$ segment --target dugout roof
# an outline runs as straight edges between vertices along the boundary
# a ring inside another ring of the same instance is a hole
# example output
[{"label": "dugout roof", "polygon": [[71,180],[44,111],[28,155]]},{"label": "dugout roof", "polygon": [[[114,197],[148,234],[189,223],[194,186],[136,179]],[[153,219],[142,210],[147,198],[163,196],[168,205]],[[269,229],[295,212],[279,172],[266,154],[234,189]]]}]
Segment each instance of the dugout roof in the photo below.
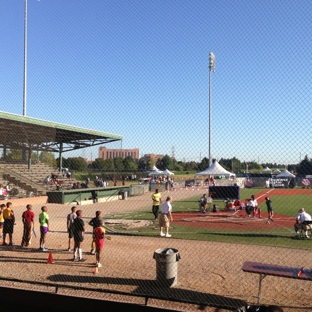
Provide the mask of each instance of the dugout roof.
[{"label": "dugout roof", "polygon": [[12,149],[27,149],[54,152],[65,152],[83,148],[112,142],[122,140],[122,136],[68,125],[42,120],[25,116],[12,114],[0,111],[0,146]]}]

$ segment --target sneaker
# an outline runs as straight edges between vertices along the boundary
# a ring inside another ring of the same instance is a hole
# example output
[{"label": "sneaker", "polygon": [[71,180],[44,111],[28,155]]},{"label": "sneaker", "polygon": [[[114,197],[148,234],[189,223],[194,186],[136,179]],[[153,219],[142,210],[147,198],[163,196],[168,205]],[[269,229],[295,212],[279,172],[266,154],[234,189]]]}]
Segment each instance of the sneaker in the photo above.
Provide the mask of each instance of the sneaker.
[{"label": "sneaker", "polygon": [[87,260],[83,258],[81,258],[77,261],[81,262],[85,262]]},{"label": "sneaker", "polygon": [[166,235],[162,232],[160,232],[160,236],[162,236],[162,237]]},{"label": "sneaker", "polygon": [[299,237],[299,233],[295,233],[297,234],[294,236],[294,238],[299,239],[300,235]]},{"label": "sneaker", "polygon": [[70,248],[68,248],[67,251],[69,252],[74,251]]},{"label": "sneaker", "polygon": [[270,222],[268,221],[265,223],[270,224]]},{"label": "sneaker", "polygon": [[95,255],[95,250],[93,249],[91,249],[90,254]]},{"label": "sneaker", "polygon": [[172,236],[168,233],[169,234],[167,234],[164,236],[168,238]]},{"label": "sneaker", "polygon": [[271,219],[269,220],[274,221],[272,217],[269,218]]},{"label": "sneaker", "polygon": [[75,256],[72,260],[72,261],[76,261],[77,259]]},{"label": "sneaker", "polygon": [[305,235],[305,238],[311,238],[307,235]]},{"label": "sneaker", "polygon": [[98,268],[101,268],[102,266],[101,262],[100,264],[99,262],[97,265]]},{"label": "sneaker", "polygon": [[42,248],[41,251],[43,252],[47,252],[48,250],[48,248]]}]

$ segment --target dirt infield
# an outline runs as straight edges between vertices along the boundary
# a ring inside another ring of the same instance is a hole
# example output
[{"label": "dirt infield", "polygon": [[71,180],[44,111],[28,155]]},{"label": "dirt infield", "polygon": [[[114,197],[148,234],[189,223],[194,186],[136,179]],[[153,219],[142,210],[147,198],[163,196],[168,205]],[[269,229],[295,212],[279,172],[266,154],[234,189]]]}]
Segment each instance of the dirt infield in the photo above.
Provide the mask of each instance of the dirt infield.
[{"label": "dirt infield", "polygon": [[182,225],[201,228],[227,229],[236,230],[244,230],[248,231],[272,228],[289,227],[294,226],[294,218],[280,214],[274,214],[274,222],[271,221],[269,226],[266,222],[267,220],[267,213],[262,213],[263,218],[259,218],[245,217],[245,211],[233,212],[221,212],[223,211],[215,213],[211,212],[204,214],[200,212],[174,213],[174,224]]}]

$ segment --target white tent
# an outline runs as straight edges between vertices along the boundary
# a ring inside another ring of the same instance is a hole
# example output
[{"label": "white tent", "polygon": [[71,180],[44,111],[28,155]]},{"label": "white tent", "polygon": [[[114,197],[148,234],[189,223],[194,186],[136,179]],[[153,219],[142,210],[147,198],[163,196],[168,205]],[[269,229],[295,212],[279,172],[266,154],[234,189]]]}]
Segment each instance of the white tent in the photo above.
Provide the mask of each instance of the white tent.
[{"label": "white tent", "polygon": [[295,177],[295,175],[291,173],[286,169],[284,170],[277,175],[276,178],[291,178]]},{"label": "white tent", "polygon": [[225,169],[215,160],[215,161],[210,167],[203,171],[195,174],[195,176],[216,175],[219,176],[227,176],[227,177],[231,176],[235,176],[235,174],[230,172]]},{"label": "white tent", "polygon": [[161,175],[162,173],[162,171],[161,171],[154,165],[151,170],[150,169],[149,175]]},{"label": "white tent", "polygon": [[281,171],[279,169],[275,169],[273,172],[273,174],[279,174]]},{"label": "white tent", "polygon": [[170,171],[167,169],[163,171],[162,174],[165,175],[174,175],[174,173]]},{"label": "white tent", "polygon": [[271,174],[271,169],[268,167],[265,168],[261,171],[264,172],[270,172]]}]

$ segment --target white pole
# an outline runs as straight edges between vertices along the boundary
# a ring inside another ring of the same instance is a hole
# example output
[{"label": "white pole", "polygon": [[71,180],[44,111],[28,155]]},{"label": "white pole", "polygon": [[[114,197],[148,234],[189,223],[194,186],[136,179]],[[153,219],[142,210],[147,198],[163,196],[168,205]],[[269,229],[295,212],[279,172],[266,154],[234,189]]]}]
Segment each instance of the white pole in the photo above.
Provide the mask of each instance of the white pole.
[{"label": "white pole", "polygon": [[211,73],[215,71],[215,55],[211,52],[210,51],[209,58],[209,167],[212,163],[211,147],[212,141],[212,103],[211,98],[212,94],[211,77]]},{"label": "white pole", "polygon": [[27,0],[25,0],[24,13],[24,73],[23,92],[23,116],[26,116],[27,98],[27,9],[28,5],[27,4]]}]

